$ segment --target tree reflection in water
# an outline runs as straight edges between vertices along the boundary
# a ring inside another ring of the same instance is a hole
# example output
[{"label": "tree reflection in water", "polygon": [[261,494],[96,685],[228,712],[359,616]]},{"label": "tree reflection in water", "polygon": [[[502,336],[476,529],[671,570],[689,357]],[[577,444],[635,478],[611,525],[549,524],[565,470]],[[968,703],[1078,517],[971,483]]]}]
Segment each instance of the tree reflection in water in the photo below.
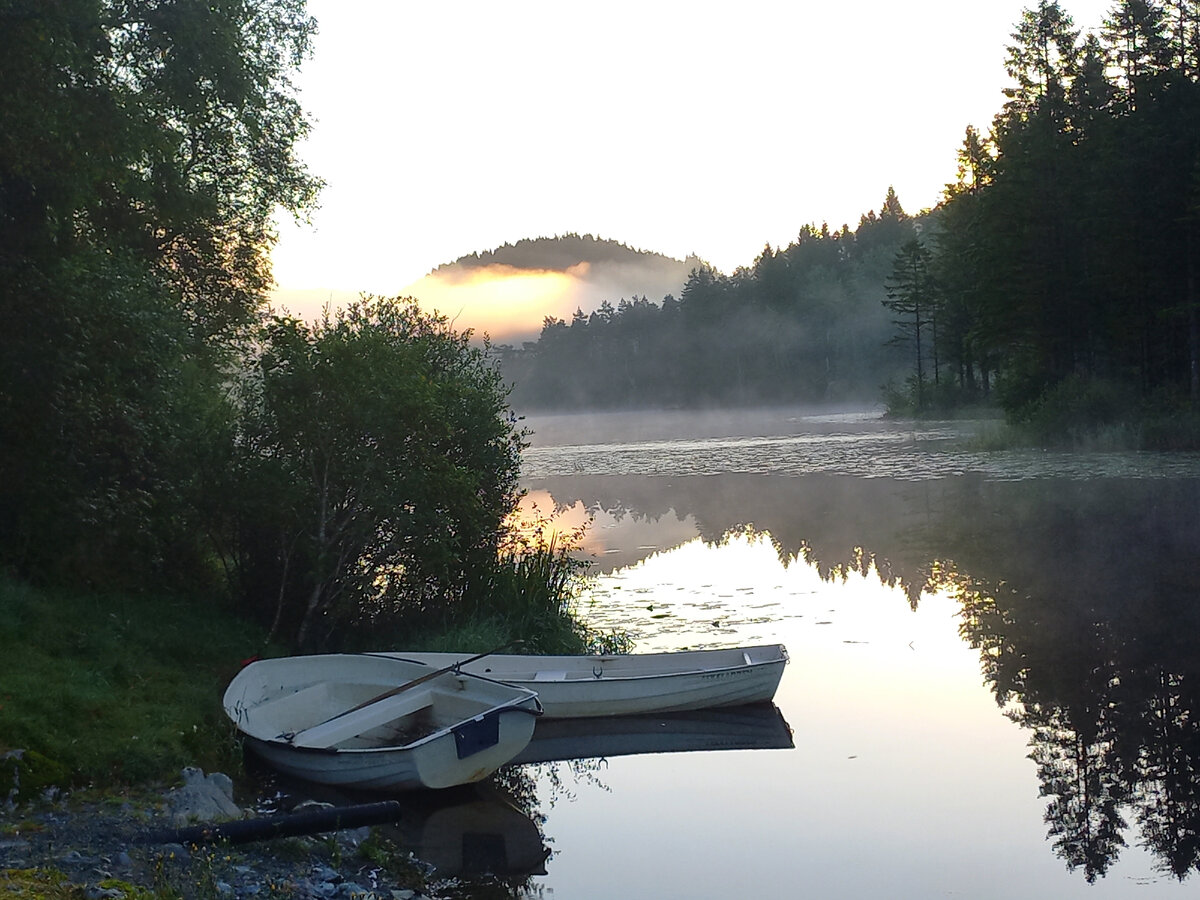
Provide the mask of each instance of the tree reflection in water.
[{"label": "tree reflection in water", "polygon": [[1031,759],[1036,763],[1043,796],[1049,797],[1045,818],[1054,847],[1071,869],[1081,868],[1089,882],[1106,873],[1126,844],[1127,816],[1137,823],[1142,843],[1179,879],[1200,868],[1200,728],[1197,717],[1196,603],[1191,597],[1159,593],[1160,609],[1151,610],[1129,605],[1112,609],[1048,602],[1002,585],[989,585],[944,565],[939,566],[935,587],[949,588],[960,603],[960,634],[980,652],[984,675],[1007,715],[1030,732]]},{"label": "tree reflection in water", "polygon": [[1050,841],[1069,867],[1093,881],[1107,873],[1125,846],[1131,825],[1165,870],[1181,880],[1200,868],[1200,657],[1195,640],[1200,628],[1200,478],[1034,478],[1018,481],[991,480],[976,474],[921,482],[824,474],[790,478],[733,474],[698,477],[579,476],[539,478],[534,486],[550,492],[561,507],[581,503],[592,514],[694,521],[703,540],[717,544],[753,521],[759,533],[769,535],[783,563],[800,557],[828,580],[874,568],[886,584],[902,587],[914,609],[925,591],[950,590],[960,603],[960,633],[980,654],[983,672],[1002,709],[1030,732],[1031,754],[1046,798]]}]

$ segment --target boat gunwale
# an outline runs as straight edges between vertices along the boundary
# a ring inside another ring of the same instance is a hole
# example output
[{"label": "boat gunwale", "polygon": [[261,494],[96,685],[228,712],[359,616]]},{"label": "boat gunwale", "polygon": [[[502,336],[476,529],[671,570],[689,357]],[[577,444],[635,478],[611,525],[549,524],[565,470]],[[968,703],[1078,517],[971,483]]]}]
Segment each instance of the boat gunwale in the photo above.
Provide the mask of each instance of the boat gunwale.
[{"label": "boat gunwale", "polygon": [[[230,707],[223,704],[227,715],[234,720],[235,727],[249,738],[269,745],[294,751],[332,755],[381,753],[413,750],[425,744],[444,737],[465,723],[479,721],[492,714],[499,715],[511,711],[539,717],[545,713],[537,692],[525,687],[474,673],[447,671],[443,675],[459,678],[476,679],[520,692],[526,696],[503,701],[485,710],[442,727],[412,742],[375,747],[315,747],[295,744],[280,737],[262,737],[250,733],[242,728],[242,721],[249,722],[251,712],[258,706],[270,701],[264,700],[254,706],[242,706],[236,718],[230,715]],[[344,655],[373,656],[378,657],[379,653],[342,654]],[[427,683],[431,689],[443,679],[437,678]],[[415,660],[402,660],[411,663],[420,662]],[[282,660],[292,657],[277,657]],[[531,699],[534,707],[528,706]]]},{"label": "boat gunwale", "polygon": [[[513,685],[540,684],[579,684],[597,681],[610,684],[624,681],[659,680],[721,673],[731,671],[748,671],[758,668],[788,664],[791,658],[783,644],[759,646],[780,648],[780,656],[774,659],[748,662],[743,661],[737,664],[691,669],[683,669],[637,674],[618,674],[602,677],[571,679],[550,679],[538,680],[534,677],[502,677],[504,673],[479,674],[462,670],[462,674]],[[681,653],[700,653],[724,650],[734,651],[745,649],[740,648],[715,648],[693,651],[669,651],[652,654],[624,654],[597,656],[561,656],[556,658],[576,660],[592,660],[603,663],[623,660],[638,656],[671,656]],[[361,655],[401,660],[433,667],[431,663],[401,655],[405,652],[369,651]],[[529,655],[528,659],[552,659],[557,657]],[[508,655],[509,659],[522,659],[522,655]]]}]

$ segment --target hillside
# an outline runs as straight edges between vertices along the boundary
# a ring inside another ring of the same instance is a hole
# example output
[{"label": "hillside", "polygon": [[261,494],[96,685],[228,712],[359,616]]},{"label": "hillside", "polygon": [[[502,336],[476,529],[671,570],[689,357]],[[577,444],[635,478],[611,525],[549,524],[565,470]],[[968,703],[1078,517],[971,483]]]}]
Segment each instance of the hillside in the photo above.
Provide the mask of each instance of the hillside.
[{"label": "hillside", "polygon": [[592,266],[632,266],[653,270],[677,272],[680,286],[685,281],[690,270],[701,263],[695,256],[682,261],[658,253],[636,249],[620,242],[591,235],[567,234],[560,236],[518,240],[515,244],[505,244],[498,248],[463,256],[450,263],[439,265],[431,274],[447,274],[458,268],[474,269],[497,265],[526,270],[565,271],[582,263]]},{"label": "hillside", "polygon": [[447,313],[460,325],[488,335],[496,341],[516,343],[537,338],[546,317],[568,319],[578,310],[589,315],[606,302],[615,307],[622,300],[643,297],[659,303],[668,294],[679,296],[691,271],[704,263],[694,255],[683,261],[658,253],[635,249],[619,242],[587,235],[570,234],[551,238],[524,239],[490,250],[474,253],[439,266],[404,291],[419,298],[424,307]]}]

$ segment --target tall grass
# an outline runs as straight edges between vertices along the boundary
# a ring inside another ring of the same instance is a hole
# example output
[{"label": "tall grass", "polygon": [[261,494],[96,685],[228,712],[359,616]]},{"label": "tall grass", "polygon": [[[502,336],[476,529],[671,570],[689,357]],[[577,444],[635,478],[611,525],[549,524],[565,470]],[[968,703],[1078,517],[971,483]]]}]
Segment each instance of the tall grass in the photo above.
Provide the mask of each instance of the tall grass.
[{"label": "tall grass", "polygon": [[627,652],[633,643],[622,632],[604,633],[589,627],[577,613],[576,601],[587,583],[590,564],[578,555],[584,529],[563,533],[554,530],[547,519],[534,512],[530,521],[512,523],[505,543],[493,564],[478,571],[462,602],[435,631],[416,636],[417,643],[425,649],[465,652],[484,652],[511,645],[522,653],[573,654],[596,652]]},{"label": "tall grass", "polygon": [[264,635],[227,613],[200,601],[149,595],[98,596],[38,589],[0,578],[0,753],[21,748],[45,759],[55,772],[67,772],[65,787],[88,784],[132,784],[173,778],[184,765],[235,770],[240,756],[220,703],[221,693],[244,659],[262,649]]}]

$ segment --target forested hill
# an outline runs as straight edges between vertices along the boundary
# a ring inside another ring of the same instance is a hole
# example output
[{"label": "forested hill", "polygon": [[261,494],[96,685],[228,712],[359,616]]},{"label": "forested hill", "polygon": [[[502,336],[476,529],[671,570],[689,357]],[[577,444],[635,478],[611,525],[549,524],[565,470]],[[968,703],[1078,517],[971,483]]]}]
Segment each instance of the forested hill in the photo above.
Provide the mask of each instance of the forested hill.
[{"label": "forested hill", "polygon": [[571,233],[562,236],[525,239],[491,250],[463,256],[452,262],[438,266],[432,274],[444,274],[456,268],[481,268],[496,265],[532,270],[564,271],[581,263],[605,266],[616,265],[643,268],[675,273],[678,284],[682,285],[691,269],[700,264],[700,260],[693,257],[683,261],[653,252],[639,250],[613,240]]},{"label": "forested hill", "polygon": [[889,342],[893,334],[892,314],[884,307],[885,283],[899,247],[915,233],[920,220],[906,215],[896,195],[889,189],[879,212],[863,216],[856,231],[805,227],[791,245],[777,250],[768,246],[754,263],[727,276],[696,260],[678,297],[671,293],[653,300],[645,295],[614,296],[589,314],[577,310],[570,322],[547,317],[538,340],[521,348],[499,347],[505,377],[514,382],[513,403],[519,407],[603,408],[617,406],[697,406],[770,403],[872,401],[879,397],[881,384],[904,376],[907,353]]}]

